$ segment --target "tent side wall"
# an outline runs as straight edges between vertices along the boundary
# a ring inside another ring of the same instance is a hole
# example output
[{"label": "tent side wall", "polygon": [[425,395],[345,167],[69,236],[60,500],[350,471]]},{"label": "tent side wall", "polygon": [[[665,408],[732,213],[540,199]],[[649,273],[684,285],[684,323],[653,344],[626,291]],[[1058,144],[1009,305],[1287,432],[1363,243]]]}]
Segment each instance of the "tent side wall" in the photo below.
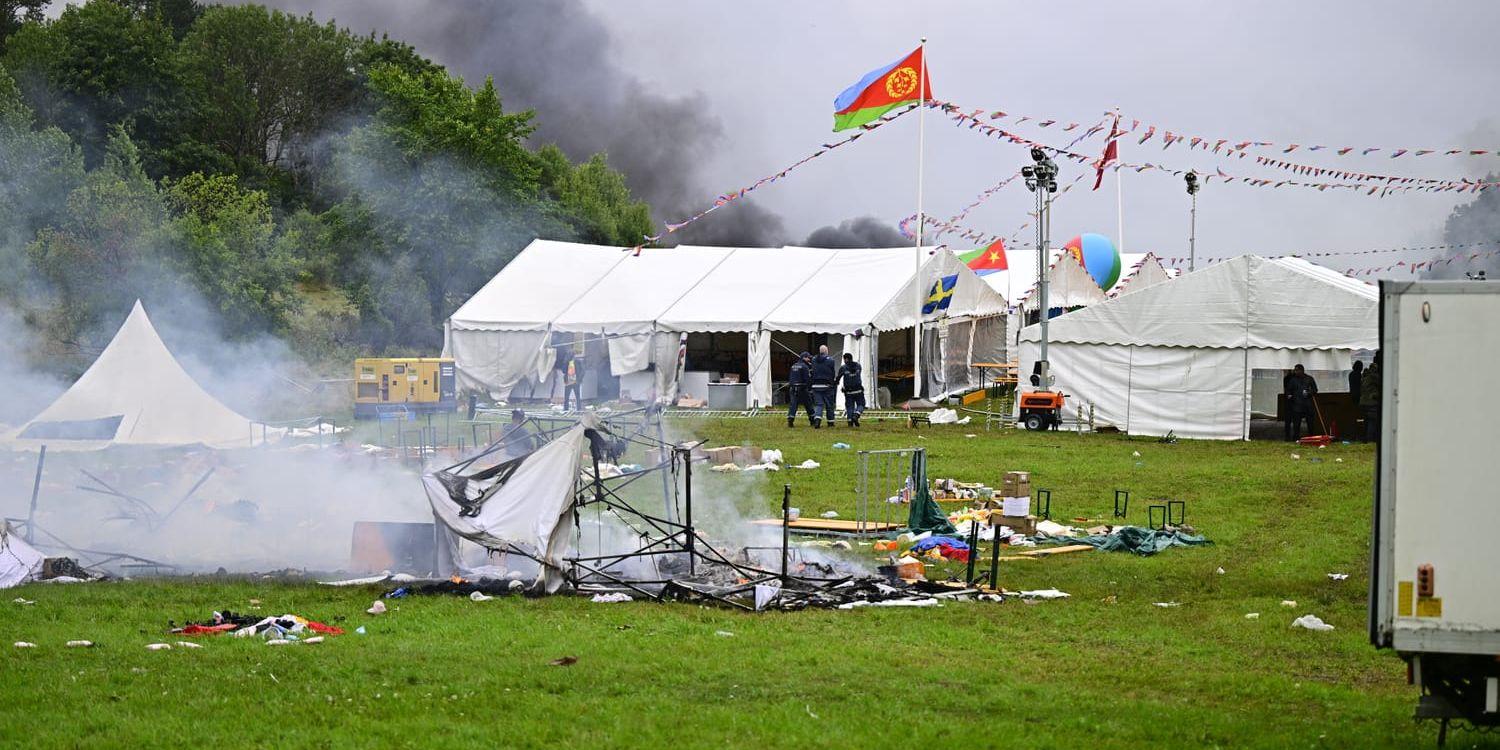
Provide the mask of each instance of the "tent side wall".
[{"label": "tent side wall", "polygon": [[[1094,426],[1113,426],[1132,435],[1161,436],[1171,432],[1182,438],[1229,440],[1249,439],[1252,371],[1259,369],[1284,370],[1301,363],[1310,370],[1340,370],[1348,363],[1354,351],[1343,349],[1293,349],[1173,347],[1114,344],[1049,343],[1048,357],[1056,388],[1067,394],[1063,417],[1070,423],[1082,412],[1087,423],[1091,411]],[[1037,357],[1037,342],[1021,343],[1021,372],[1029,372]]]}]

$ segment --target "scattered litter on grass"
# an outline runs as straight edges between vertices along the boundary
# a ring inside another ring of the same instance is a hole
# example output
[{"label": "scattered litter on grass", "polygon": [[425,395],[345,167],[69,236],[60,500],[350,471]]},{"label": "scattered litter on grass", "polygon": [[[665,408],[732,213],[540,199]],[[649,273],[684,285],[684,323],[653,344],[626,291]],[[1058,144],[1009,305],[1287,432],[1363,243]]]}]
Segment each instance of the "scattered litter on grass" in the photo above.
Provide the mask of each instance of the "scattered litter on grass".
[{"label": "scattered litter on grass", "polygon": [[90,648],[94,646],[94,642],[87,640],[70,640],[66,642],[66,646],[72,648]]},{"label": "scattered litter on grass", "polygon": [[485,594],[482,592],[477,590],[470,593],[469,598],[471,601],[478,602],[491,601],[494,597]]},{"label": "scattered litter on grass", "polygon": [[1280,606],[1287,608],[1294,608],[1298,606],[1298,603],[1294,600],[1284,600],[1280,602]]},{"label": "scattered litter on grass", "polygon": [[318,582],[322,585],[338,587],[369,585],[386,582],[390,579],[390,574],[388,571],[379,575],[366,577],[333,581],[324,581]]},{"label": "scattered litter on grass", "polygon": [[358,626],[354,632],[359,635],[366,635],[366,630],[365,626]]},{"label": "scattered litter on grass", "polygon": [[388,610],[383,600],[375,600],[371,607],[366,610],[367,613],[373,615],[380,615],[385,614]]},{"label": "scattered litter on grass", "polygon": [[1312,614],[1306,614],[1294,620],[1292,624],[1293,627],[1300,627],[1308,630],[1319,631],[1331,631],[1335,627],[1327,623],[1317,616]]},{"label": "scattered litter on grass", "polygon": [[843,442],[834,442],[831,447],[837,450],[846,450],[852,447],[848,444]]},{"label": "scattered litter on grass", "polygon": [[758,471],[780,471],[781,467],[777,463],[765,462],[767,463],[756,464],[744,467],[743,471],[747,472]]},{"label": "scattered litter on grass", "polygon": [[1132,457],[1137,458],[1141,457],[1141,453],[1138,451],[1133,451],[1132,453]]},{"label": "scattered litter on grass", "polygon": [[1340,581],[1345,580],[1349,578],[1349,574],[1343,573],[1328,573],[1327,576],[1330,579],[1334,581]]},{"label": "scattered litter on grass", "polygon": [[308,638],[303,641],[304,644],[314,645],[319,644],[324,642],[325,638],[324,636],[313,636],[315,637]]},{"label": "scattered litter on grass", "polygon": [[1217,567],[1215,573],[1218,575],[1224,575],[1226,571],[1223,567]]},{"label": "scattered litter on grass", "polygon": [[152,643],[145,646],[147,650],[155,651],[170,650],[172,646],[166,643]]},{"label": "scattered litter on grass", "polygon": [[549,666],[570,666],[576,663],[579,659],[575,656],[565,656],[553,660],[549,662]]},{"label": "scattered litter on grass", "polygon": [[293,641],[286,639],[270,639],[265,641],[265,645],[270,646],[277,646],[290,645]]},{"label": "scattered litter on grass", "polygon": [[1335,458],[1335,462],[1338,463],[1342,463],[1344,459],[1340,458]]},{"label": "scattered litter on grass", "polygon": [[1252,612],[1244,615],[1244,619],[1251,620],[1257,620],[1260,616],[1260,612]]},{"label": "scattered litter on grass", "polygon": [[33,600],[27,600],[21,597],[17,597],[12,602],[21,605],[34,605],[36,602]]},{"label": "scattered litter on grass", "polygon": [[806,713],[813,719],[821,719],[818,715],[811,711],[810,705],[805,704],[804,708]]},{"label": "scattered litter on grass", "polygon": [[1300,460],[1301,456],[1298,454],[1294,453],[1289,456],[1294,460]]},{"label": "scattered litter on grass", "polygon": [[18,641],[13,644],[15,648],[35,648],[38,646],[34,643],[23,641]]},{"label": "scattered litter on grass", "polygon": [[1169,608],[1180,607],[1182,603],[1173,601],[1174,602],[1155,602],[1154,606],[1162,608]]},{"label": "scattered litter on grass", "polygon": [[821,514],[821,517],[828,519],[838,518],[839,514],[835,511],[830,510],[825,512]]},{"label": "scattered litter on grass", "polygon": [[723,637],[734,637],[735,634],[731,632],[722,630],[718,630],[714,633],[718,636]]},{"label": "scattered litter on grass", "polygon": [[1025,599],[1039,599],[1046,600],[1067,598],[1071,595],[1054,588],[1045,589],[1025,591],[1021,591],[1019,595]]},{"label": "scattered litter on grass", "polygon": [[794,468],[803,469],[815,469],[820,468],[821,464],[812,459],[808,459],[803,462],[795,466]]},{"label": "scattered litter on grass", "polygon": [[203,645],[196,643],[184,641],[179,641],[174,644],[178,647],[192,649],[200,649],[205,647]]},{"label": "scattered litter on grass", "polygon": [[975,434],[965,434],[964,437],[970,439],[975,438],[978,436]]},{"label": "scattered litter on grass", "polygon": [[623,593],[616,592],[614,593],[605,593],[597,594],[592,597],[591,601],[595,603],[620,603],[634,601],[630,595]]},{"label": "scattered litter on grass", "polygon": [[58,576],[48,579],[42,579],[41,582],[45,583],[64,584],[68,584],[84,582],[85,579],[69,576]]},{"label": "scattered litter on grass", "polygon": [[726,463],[711,467],[711,471],[722,473],[730,473],[743,471],[743,469],[737,465],[732,463]]},{"label": "scattered litter on grass", "polygon": [[777,449],[767,449],[762,451],[761,458],[764,463],[773,463],[778,464],[783,462],[783,452]]}]

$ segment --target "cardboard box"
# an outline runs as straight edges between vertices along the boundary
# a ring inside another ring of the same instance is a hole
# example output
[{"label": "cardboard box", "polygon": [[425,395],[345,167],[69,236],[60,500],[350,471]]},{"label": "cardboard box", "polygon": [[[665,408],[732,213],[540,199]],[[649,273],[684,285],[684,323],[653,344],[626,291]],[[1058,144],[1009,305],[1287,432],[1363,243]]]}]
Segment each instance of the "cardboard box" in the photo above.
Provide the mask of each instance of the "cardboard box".
[{"label": "cardboard box", "polygon": [[706,449],[704,452],[710,464],[715,466],[723,464],[736,462],[736,456],[737,446],[723,446]]},{"label": "cardboard box", "polygon": [[1006,516],[993,513],[988,520],[992,526],[1008,526],[1016,533],[1028,535],[1035,534],[1037,520],[1035,516]]},{"label": "cardboard box", "polygon": [[1031,499],[1028,495],[1019,497],[1007,497],[1003,498],[1001,506],[1002,515],[1009,517],[1024,517],[1030,515]]}]

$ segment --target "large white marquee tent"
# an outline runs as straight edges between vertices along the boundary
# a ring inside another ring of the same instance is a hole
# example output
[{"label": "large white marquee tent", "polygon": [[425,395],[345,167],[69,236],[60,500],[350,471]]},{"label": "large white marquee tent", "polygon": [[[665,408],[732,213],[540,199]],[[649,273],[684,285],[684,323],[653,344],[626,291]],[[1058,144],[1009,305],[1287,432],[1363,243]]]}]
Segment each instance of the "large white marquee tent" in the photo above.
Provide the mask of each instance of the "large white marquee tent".
[{"label": "large white marquee tent", "polygon": [[924,296],[942,277],[958,277],[948,309],[924,317],[923,380],[930,395],[951,392],[978,382],[969,364],[994,360],[1003,349],[1006,301],[946,249],[924,248],[918,272],[916,248],[870,249],[679,247],[644,250],[638,255],[613,247],[535,240],[452,315],[445,325],[445,355],[456,359],[461,386],[509,399],[518,388],[529,391],[548,380],[554,363],[553,334],[577,334],[606,342],[611,375],[618,377],[652,371],[656,394],[667,399],[676,391],[680,344],[687,333],[744,333],[748,383],[746,406],[769,406],[772,396],[773,333],[792,332],[826,335],[833,352],[849,351],[864,365],[866,393],[875,393],[880,336],[912,328],[917,319],[915,294]]},{"label": "large white marquee tent", "polygon": [[[1252,376],[1256,370],[1282,371],[1300,363],[1310,370],[1345,370],[1356,351],[1378,347],[1376,287],[1299,259],[1241,256],[1053,319],[1049,325],[1049,365],[1058,389],[1068,394],[1066,419],[1091,406],[1095,424],[1113,425],[1131,434],[1223,439],[1249,439]],[[1038,356],[1039,325],[1021,331],[1020,371],[1029,373]]]}]

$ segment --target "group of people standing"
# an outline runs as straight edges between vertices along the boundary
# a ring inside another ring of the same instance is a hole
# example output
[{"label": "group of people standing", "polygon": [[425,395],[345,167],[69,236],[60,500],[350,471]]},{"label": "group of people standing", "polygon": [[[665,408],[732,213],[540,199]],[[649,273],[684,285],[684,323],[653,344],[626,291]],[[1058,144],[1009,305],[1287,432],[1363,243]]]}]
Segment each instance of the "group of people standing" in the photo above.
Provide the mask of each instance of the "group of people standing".
[{"label": "group of people standing", "polygon": [[[1381,359],[1378,351],[1368,369],[1361,361],[1355,361],[1348,377],[1350,398],[1363,418],[1364,424],[1363,441],[1378,442],[1380,429],[1381,401]],[[1305,372],[1303,365],[1297,364],[1284,378],[1283,384],[1287,402],[1285,436],[1287,441],[1295,443],[1302,435],[1302,426],[1306,425],[1308,435],[1314,434],[1314,417],[1317,413],[1315,400],[1319,390],[1315,379]]]},{"label": "group of people standing", "polygon": [[835,403],[836,387],[841,386],[845,396],[845,414],[849,426],[857,428],[866,404],[862,380],[862,366],[848,353],[843,354],[843,365],[837,365],[827,346],[822,344],[816,357],[804,350],[790,368],[788,379],[789,394],[788,427],[793,427],[799,408],[805,408],[811,425],[817,430],[825,420],[831,428],[835,423]]}]

